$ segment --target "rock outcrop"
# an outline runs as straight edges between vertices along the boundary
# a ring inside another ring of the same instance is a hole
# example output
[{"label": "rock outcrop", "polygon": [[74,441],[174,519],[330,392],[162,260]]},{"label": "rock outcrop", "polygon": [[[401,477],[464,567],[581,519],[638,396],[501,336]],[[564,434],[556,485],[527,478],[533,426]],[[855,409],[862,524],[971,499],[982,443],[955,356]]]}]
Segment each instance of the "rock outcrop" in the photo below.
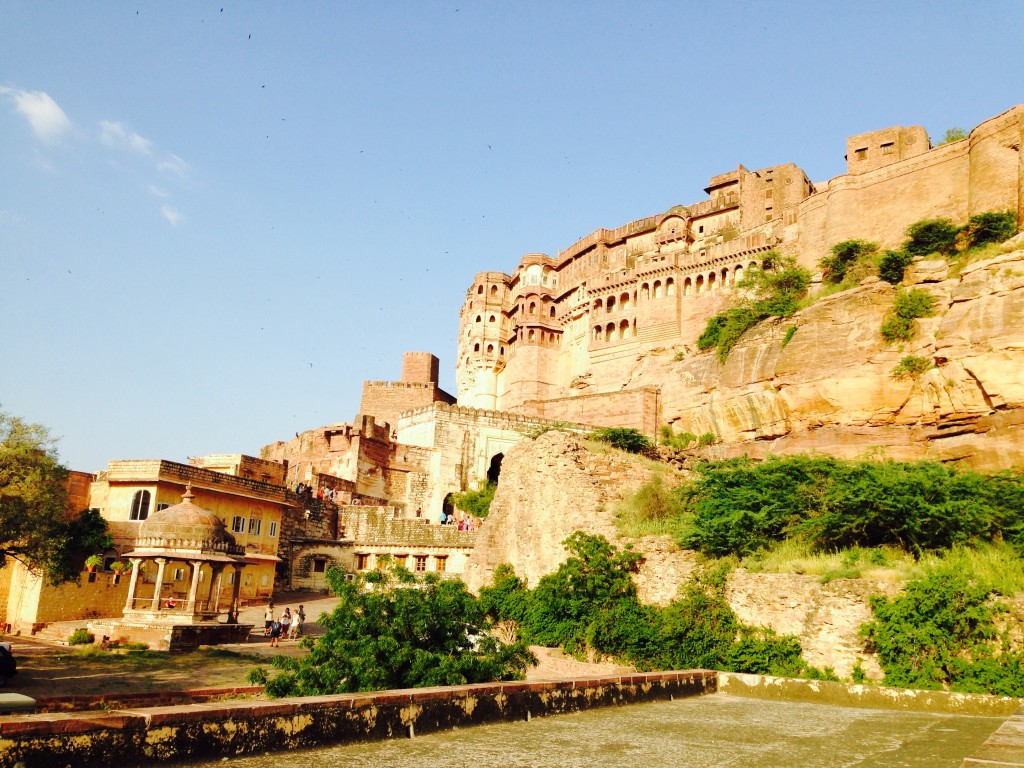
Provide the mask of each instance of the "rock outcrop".
[{"label": "rock outcrop", "polygon": [[[656,364],[648,364],[632,385],[661,387],[663,416],[678,432],[713,433],[720,443],[709,452],[720,457],[818,451],[848,458],[879,451],[894,459],[956,461],[977,469],[994,471],[1024,464],[1024,295],[1024,235],[1018,235],[996,256],[970,263],[955,275],[946,261],[918,261],[907,270],[904,285],[929,292],[935,299],[935,316],[918,320],[914,338],[909,343],[887,344],[879,331],[898,289],[876,278],[869,278],[856,288],[823,298],[793,317],[766,321],[743,335],[723,365],[712,352],[690,354],[677,361],[666,352]],[[894,379],[890,373],[902,357],[911,355],[931,359],[936,366],[917,378]]]},{"label": "rock outcrop", "polygon": [[651,476],[651,470],[637,457],[613,449],[600,453],[587,450],[573,434],[550,430],[534,440],[524,440],[506,453],[497,490],[488,515],[478,534],[476,547],[467,564],[463,578],[472,590],[477,590],[489,581],[495,567],[504,562],[513,564],[518,575],[534,586],[541,577],[553,571],[567,557],[561,542],[577,529],[611,539],[616,536],[613,508],[616,501],[637,488]]}]

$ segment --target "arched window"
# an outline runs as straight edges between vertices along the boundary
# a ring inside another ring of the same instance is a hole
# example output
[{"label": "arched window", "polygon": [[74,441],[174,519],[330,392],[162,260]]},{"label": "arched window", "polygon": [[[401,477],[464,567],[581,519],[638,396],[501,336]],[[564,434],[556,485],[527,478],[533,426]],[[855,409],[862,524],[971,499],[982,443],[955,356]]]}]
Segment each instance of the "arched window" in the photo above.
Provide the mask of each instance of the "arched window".
[{"label": "arched window", "polygon": [[716,286],[716,272],[711,272],[708,276],[707,284],[709,292],[714,291]]},{"label": "arched window", "polygon": [[593,330],[593,338],[596,343],[601,340],[602,329],[601,326],[595,326]]},{"label": "arched window", "polygon": [[695,293],[700,294],[704,291],[704,279],[703,275],[698,275],[696,279],[695,286]]},{"label": "arched window", "polygon": [[501,345],[499,354],[503,356],[505,353],[505,347]]},{"label": "arched window", "polygon": [[657,299],[661,297],[661,291],[662,285],[660,281],[655,281],[652,288],[652,298]]},{"label": "arched window", "polygon": [[649,297],[650,291],[649,286],[646,282],[641,286],[640,295],[640,301],[646,301]]},{"label": "arched window", "polygon": [[609,342],[613,340],[613,336],[615,329],[615,323],[608,323],[605,330],[605,341]]},{"label": "arched window", "polygon": [[532,328],[528,333],[528,340],[533,341],[535,340],[535,332]]},{"label": "arched window", "polygon": [[597,299],[594,303],[594,310],[597,311],[601,310],[603,307],[603,300],[601,299]]},{"label": "arched window", "polygon": [[484,289],[483,285],[479,285],[477,293],[479,294],[483,294],[484,290]]},{"label": "arched window", "polygon": [[148,490],[136,491],[133,496],[129,520],[136,521],[147,520],[150,506],[151,495]]},{"label": "arched window", "polygon": [[665,283],[666,291],[666,296],[675,296],[675,283],[674,278],[668,278]]},{"label": "arched window", "polygon": [[490,315],[489,318],[489,323],[495,323],[496,320],[494,315]]},{"label": "arched window", "polygon": [[632,323],[632,336],[635,338],[637,335],[637,322],[635,318]]},{"label": "arched window", "polygon": [[532,314],[536,314],[536,309],[537,307],[536,302],[530,302],[529,307],[529,312],[532,316]]},{"label": "arched window", "polygon": [[684,281],[683,288],[683,295],[686,296],[690,295],[692,290],[692,281],[690,277],[686,277]]},{"label": "arched window", "polygon": [[490,289],[490,295],[492,296],[496,296],[498,292],[498,288],[496,285],[492,285]]},{"label": "arched window", "polygon": [[494,347],[492,343],[487,346],[486,354],[489,355],[493,355],[494,351]]},{"label": "arched window", "polygon": [[621,310],[627,310],[629,306],[630,298],[629,293],[623,293],[620,297],[619,301]]},{"label": "arched window", "polygon": [[618,337],[620,340],[627,338],[629,326],[629,320],[622,320],[619,325],[619,333]]},{"label": "arched window", "polygon": [[721,286],[724,287],[728,284],[728,269],[724,267],[721,271]]},{"label": "arched window", "polygon": [[550,317],[552,318],[556,317],[556,309],[553,305],[550,309]]},{"label": "arched window", "polygon": [[606,303],[606,312],[609,313],[613,311],[615,304],[616,300],[614,296],[609,296]]},{"label": "arched window", "polygon": [[734,284],[738,282],[742,279],[744,269],[742,265],[736,265],[734,268],[734,275],[733,282]]},{"label": "arched window", "polygon": [[481,323],[482,321],[482,317],[478,315],[475,319],[475,323]]},{"label": "arched window", "polygon": [[480,351],[480,345],[481,344],[477,343],[474,346],[474,352],[479,353]]}]

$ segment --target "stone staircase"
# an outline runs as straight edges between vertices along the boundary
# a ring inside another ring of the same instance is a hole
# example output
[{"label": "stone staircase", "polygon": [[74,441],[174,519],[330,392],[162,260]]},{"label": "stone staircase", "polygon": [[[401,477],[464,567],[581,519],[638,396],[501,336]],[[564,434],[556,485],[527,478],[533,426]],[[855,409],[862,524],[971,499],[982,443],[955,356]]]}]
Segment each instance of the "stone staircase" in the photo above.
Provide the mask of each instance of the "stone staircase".
[{"label": "stone staircase", "polygon": [[53,622],[38,630],[32,635],[33,639],[40,640],[55,644],[67,645],[68,638],[76,629],[87,629],[88,619],[80,619],[75,621]]}]

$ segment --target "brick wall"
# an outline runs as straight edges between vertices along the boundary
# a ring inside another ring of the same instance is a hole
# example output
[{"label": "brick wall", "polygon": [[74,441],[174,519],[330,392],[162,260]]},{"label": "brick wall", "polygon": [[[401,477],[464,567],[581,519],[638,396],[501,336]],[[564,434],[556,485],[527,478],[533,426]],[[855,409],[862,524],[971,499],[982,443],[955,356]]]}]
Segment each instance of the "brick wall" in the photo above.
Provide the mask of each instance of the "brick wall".
[{"label": "brick wall", "polygon": [[434,402],[454,403],[455,398],[442,390],[435,384],[402,382],[364,381],[359,413],[373,416],[378,424],[386,423],[394,428],[401,413],[428,405]]},{"label": "brick wall", "polygon": [[439,362],[437,357],[428,352],[405,352],[403,356],[403,366],[401,382],[409,383],[438,384]]}]

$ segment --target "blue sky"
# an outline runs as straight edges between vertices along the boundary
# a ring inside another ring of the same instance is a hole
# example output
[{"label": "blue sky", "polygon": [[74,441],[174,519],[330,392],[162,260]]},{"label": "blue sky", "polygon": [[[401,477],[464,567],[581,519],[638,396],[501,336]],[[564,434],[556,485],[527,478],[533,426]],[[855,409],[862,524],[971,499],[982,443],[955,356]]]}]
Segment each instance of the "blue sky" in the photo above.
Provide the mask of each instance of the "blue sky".
[{"label": "blue sky", "polygon": [[428,2],[304,3],[79,3],[0,0],[0,409],[51,428],[70,467],[94,472],[115,458],[184,458],[214,452],[256,452],[263,444],[356,414],[362,379],[398,379],[404,350],[431,351],[441,359],[443,385],[452,392],[459,305],[476,271],[511,271],[525,252],[555,253],[588,233],[701,199],[708,178],[742,164],[752,168],[793,161],[819,181],[841,173],[846,135],[894,125],[924,125],[935,139],[951,126],[968,128],[1024,100],[1021,2],[940,3]]}]

